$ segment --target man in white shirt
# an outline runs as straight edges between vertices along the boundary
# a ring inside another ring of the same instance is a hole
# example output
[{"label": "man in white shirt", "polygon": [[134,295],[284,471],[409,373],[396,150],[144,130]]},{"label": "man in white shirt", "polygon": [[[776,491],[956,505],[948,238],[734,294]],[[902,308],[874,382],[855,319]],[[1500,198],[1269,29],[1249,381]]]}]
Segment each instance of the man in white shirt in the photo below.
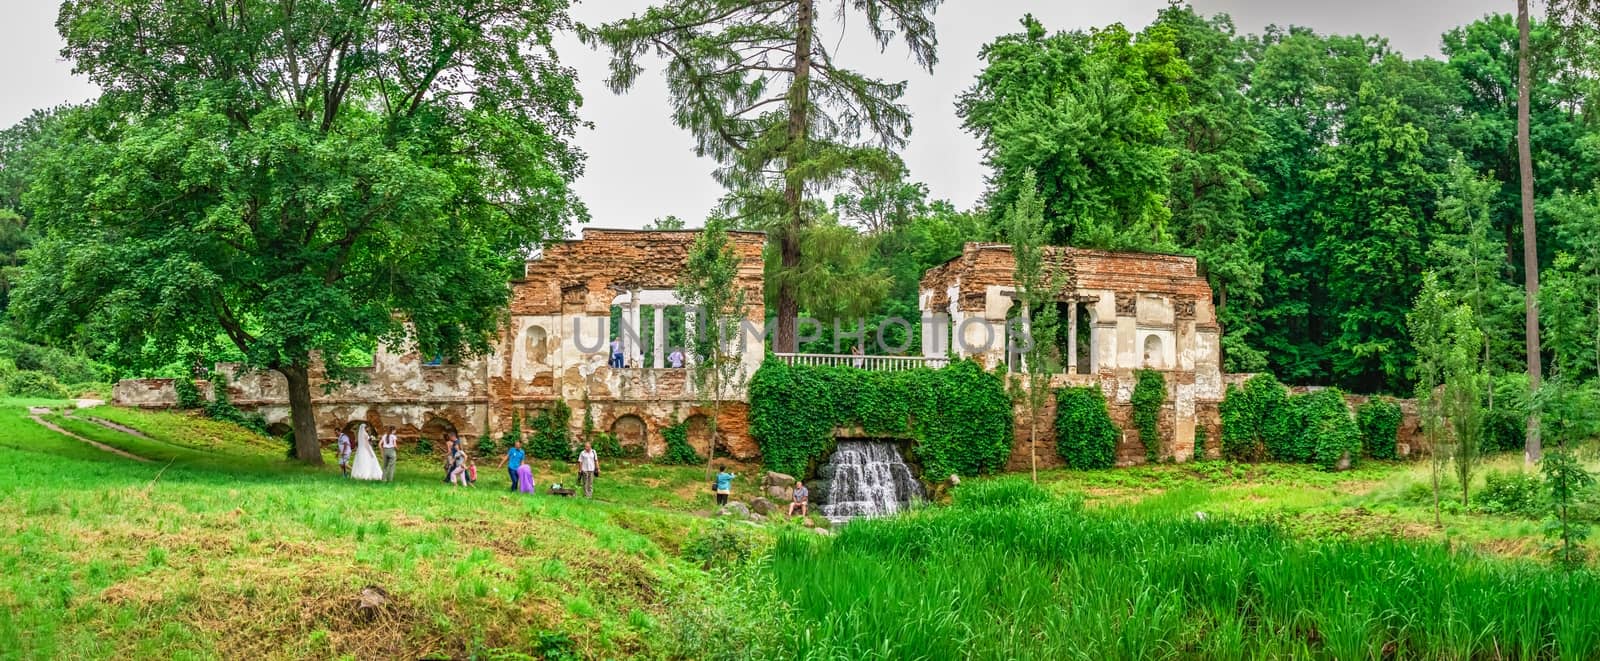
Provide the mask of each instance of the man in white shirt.
[{"label": "man in white shirt", "polygon": [[598,456],[589,442],[585,442],[583,451],[579,452],[579,479],[585,498],[592,498],[593,480],[599,475],[598,464]]},{"label": "man in white shirt", "polygon": [[390,427],[380,440],[383,462],[383,480],[392,482],[397,455],[397,437],[394,428]]},{"label": "man in white shirt", "polygon": [[684,367],[684,355],[681,348],[674,348],[674,350],[669,354],[668,359],[670,367],[675,369]]},{"label": "man in white shirt", "polygon": [[338,444],[337,448],[339,461],[339,466],[343,475],[348,477],[350,472],[350,461],[352,454],[352,449],[350,437],[346,431],[341,430],[338,436]]}]

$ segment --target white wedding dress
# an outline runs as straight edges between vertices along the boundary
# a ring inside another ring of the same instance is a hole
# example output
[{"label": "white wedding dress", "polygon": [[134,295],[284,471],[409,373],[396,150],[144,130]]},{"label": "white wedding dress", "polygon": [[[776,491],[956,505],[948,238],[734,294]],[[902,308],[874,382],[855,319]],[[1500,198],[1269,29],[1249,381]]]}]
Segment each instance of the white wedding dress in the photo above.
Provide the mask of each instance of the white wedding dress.
[{"label": "white wedding dress", "polygon": [[382,467],[368,440],[367,429],[363,424],[358,430],[358,446],[354,456],[350,474],[352,478],[360,480],[379,481],[383,479]]}]

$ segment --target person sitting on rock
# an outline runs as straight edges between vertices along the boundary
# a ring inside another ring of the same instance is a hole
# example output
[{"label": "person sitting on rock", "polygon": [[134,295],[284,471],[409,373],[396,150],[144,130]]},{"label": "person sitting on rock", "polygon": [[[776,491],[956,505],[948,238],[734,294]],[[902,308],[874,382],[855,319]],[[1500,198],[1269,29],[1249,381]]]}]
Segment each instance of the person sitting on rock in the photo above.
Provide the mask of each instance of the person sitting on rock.
[{"label": "person sitting on rock", "polygon": [[797,481],[793,493],[793,499],[789,507],[788,516],[794,516],[796,507],[800,508],[801,517],[808,515],[808,503],[809,491],[803,482]]}]

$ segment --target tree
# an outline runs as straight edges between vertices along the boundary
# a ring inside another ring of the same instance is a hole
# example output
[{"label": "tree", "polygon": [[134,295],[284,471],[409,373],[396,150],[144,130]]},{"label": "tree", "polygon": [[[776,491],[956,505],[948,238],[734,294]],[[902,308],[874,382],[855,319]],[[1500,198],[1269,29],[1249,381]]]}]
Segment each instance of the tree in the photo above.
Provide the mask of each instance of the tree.
[{"label": "tree", "polygon": [[1482,337],[1474,322],[1471,308],[1456,301],[1456,295],[1442,287],[1434,273],[1428,271],[1423,278],[1423,286],[1408,320],[1416,351],[1417,397],[1424,430],[1430,444],[1436,526],[1440,523],[1439,501],[1443,469],[1452,459],[1461,485],[1463,505],[1468,502],[1471,475],[1476,464],[1477,452],[1481,438],[1482,418],[1479,406],[1483,377],[1478,365]]},{"label": "tree", "polygon": [[1063,291],[1070,291],[1071,279],[1070,267],[1062,263],[1061,254],[1050,249],[1048,242],[1050,231],[1044,219],[1042,202],[1034,191],[1035,179],[1031,171],[1023,174],[1021,192],[1007,215],[1013,261],[1014,304],[1019,307],[1025,330],[1017,351],[1022,355],[1022,375],[1013,375],[1009,383],[1013,400],[1022,402],[1028,412],[1030,462],[1033,480],[1037,482],[1037,432],[1041,412],[1051,397],[1051,379],[1059,370],[1060,361],[1056,353],[1059,324],[1058,298]]},{"label": "tree", "polygon": [[710,408],[707,477],[712,474],[722,403],[741,387],[745,376],[743,358],[745,348],[740,326],[747,311],[747,291],[738,283],[739,260],[728,234],[726,219],[714,218],[706,223],[689,250],[688,259],[677,286],[678,296],[684,304],[695,311],[695,329],[690,340],[694,353],[692,372],[696,389],[703,406]]},{"label": "tree", "polygon": [[1565,247],[1548,270],[1549,278],[1543,291],[1542,323],[1549,336],[1549,350],[1568,378],[1578,380],[1586,376],[1600,377],[1600,190],[1581,194],[1559,194],[1546,205],[1546,217],[1555,223],[1554,237]]},{"label": "tree", "polygon": [[455,356],[487,352],[501,325],[512,277],[528,248],[557,236],[584,211],[567,185],[581,173],[581,154],[567,143],[578,123],[573,73],[559,64],[551,45],[553,30],[566,23],[565,2],[485,0],[269,0],[253,3],[78,0],[64,3],[58,21],[68,58],[106,92],[96,105],[67,119],[66,136],[24,198],[42,234],[16,292],[19,315],[31,327],[56,336],[79,336],[121,364],[160,364],[164,346],[234,344],[249,366],[277,371],[286,379],[299,460],[321,462],[309,388],[318,362],[337,380],[344,350],[381,341],[435,355]]},{"label": "tree", "polygon": [[[610,87],[619,94],[632,87],[643,70],[640,57],[652,52],[666,60],[666,75],[675,124],[695,134],[698,155],[713,157],[724,165],[717,175],[726,187],[777,212],[785,221],[775,227],[784,277],[778,278],[776,351],[793,352],[797,348],[798,287],[786,274],[801,267],[803,229],[808,223],[806,197],[850,174],[892,175],[893,162],[877,147],[857,143],[869,133],[886,149],[901,146],[910,130],[910,114],[899,102],[906,85],[872,78],[838,66],[818,25],[817,0],[669,0],[633,17],[579,31],[586,44],[605,47],[612,53]],[[933,14],[942,0],[839,0],[837,15],[842,19],[854,10],[862,14],[881,51],[899,35],[919,65],[930,72],[937,60]]]},{"label": "tree", "polygon": [[[1526,366],[1531,393],[1537,391],[1542,375],[1538,302],[1539,280],[1539,267],[1534,209],[1534,187],[1530,132],[1530,95],[1531,85],[1530,62],[1530,30],[1528,10],[1529,0],[1517,0],[1518,53],[1517,102],[1517,124],[1516,128],[1523,242]],[[1530,465],[1540,460],[1541,448],[1538,413],[1535,409],[1528,419],[1525,453],[1525,461]]]},{"label": "tree", "polygon": [[1550,498],[1550,519],[1545,528],[1545,535],[1556,540],[1550,551],[1558,563],[1569,569],[1582,567],[1588,555],[1583,543],[1590,534],[1590,525],[1575,510],[1584,494],[1593,489],[1596,479],[1574,455],[1573,445],[1592,437],[1597,432],[1596,391],[1570,385],[1558,363],[1550,380],[1546,381],[1534,398],[1534,406],[1549,424],[1549,434],[1556,447],[1541,458],[1540,466]]},{"label": "tree", "polygon": [[1022,19],[1023,32],[1002,36],[979,50],[985,66],[976,83],[960,97],[956,108],[965,128],[980,139],[994,173],[988,199],[993,222],[1002,226],[1007,210],[1024,191],[1021,177],[1029,170],[1035,172],[1053,244],[1127,250],[1158,250],[1170,247],[1168,195],[1175,150],[1168,140],[1168,121],[1184,105],[1185,91],[1179,83],[1191,72],[1180,56],[1172,26],[1156,25],[1137,37],[1119,24],[1088,32],[1064,32],[1047,36],[1044,26],[1030,15]]},{"label": "tree", "polygon": [[[1475,174],[1460,157],[1452,162],[1440,205],[1440,220],[1444,231],[1430,247],[1430,256],[1441,284],[1459,296],[1460,302],[1468,304],[1476,313],[1476,325],[1485,339],[1480,366],[1485,375],[1492,375],[1514,366],[1497,362],[1514,353],[1516,323],[1511,317],[1521,313],[1520,291],[1510,283],[1505,242],[1495,236],[1493,217],[1495,198],[1501,188],[1497,181]],[[1487,408],[1494,409],[1493,388],[1485,386]]]}]

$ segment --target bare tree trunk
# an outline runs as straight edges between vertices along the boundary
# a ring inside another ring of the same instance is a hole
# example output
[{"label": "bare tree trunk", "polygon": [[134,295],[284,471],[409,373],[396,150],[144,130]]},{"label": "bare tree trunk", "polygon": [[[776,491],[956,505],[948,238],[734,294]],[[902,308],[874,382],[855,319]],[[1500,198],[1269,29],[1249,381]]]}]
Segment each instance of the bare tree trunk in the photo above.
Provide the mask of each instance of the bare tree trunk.
[{"label": "bare tree trunk", "polygon": [[[1519,163],[1525,280],[1525,313],[1526,357],[1530,394],[1537,391],[1542,375],[1538,302],[1539,278],[1535,216],[1534,211],[1533,171],[1530,140],[1530,104],[1531,86],[1528,0],[1518,0],[1517,20],[1519,35],[1518,66],[1517,143]],[[1530,464],[1537,462],[1542,454],[1539,414],[1531,410],[1527,425],[1525,452],[1525,461]]]},{"label": "bare tree trunk", "polygon": [[286,378],[294,437],[296,459],[309,464],[318,465],[324,463],[321,450],[311,397],[308,369],[304,366],[283,366],[276,369]]},{"label": "bare tree trunk", "polygon": [[[785,276],[794,273],[800,266],[800,233],[804,224],[803,209],[803,182],[798,178],[797,163],[803,156],[808,141],[809,83],[814,23],[813,0],[799,0],[798,4],[793,76],[788,92],[788,143],[786,152],[784,201],[789,225],[780,237],[781,266]],[[777,325],[774,349],[779,352],[797,352],[797,330],[798,304],[796,288],[790,277],[782,277],[779,283]]]}]

